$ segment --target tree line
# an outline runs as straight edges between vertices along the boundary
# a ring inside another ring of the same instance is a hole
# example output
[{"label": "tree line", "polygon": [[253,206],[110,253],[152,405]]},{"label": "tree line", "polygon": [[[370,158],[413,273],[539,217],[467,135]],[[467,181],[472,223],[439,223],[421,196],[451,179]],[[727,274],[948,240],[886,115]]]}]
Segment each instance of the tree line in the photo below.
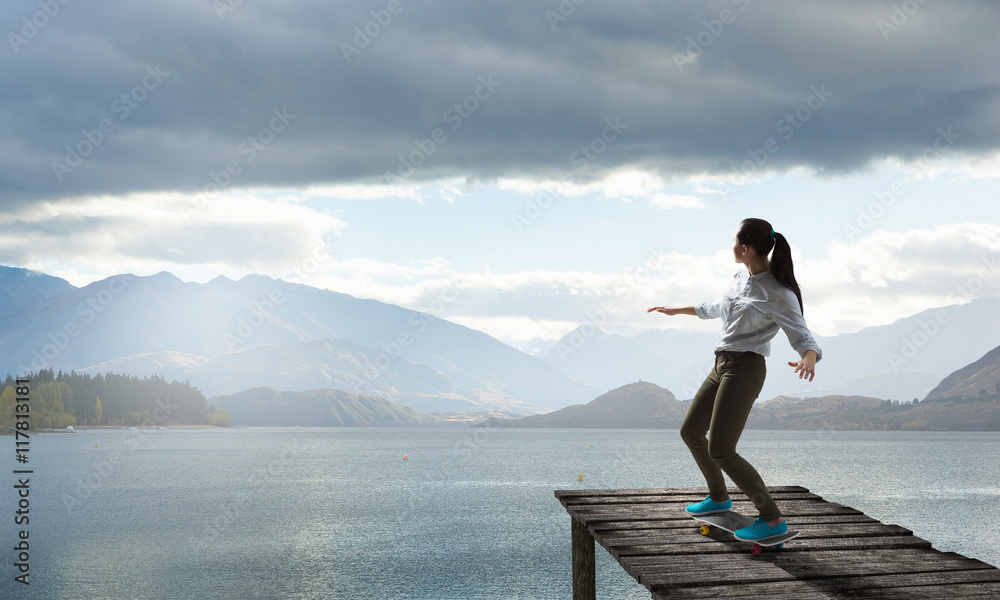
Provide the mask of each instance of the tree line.
[{"label": "tree line", "polygon": [[[188,382],[167,381],[159,375],[140,377],[113,373],[93,375],[45,369],[18,377],[30,380],[30,429],[79,426],[118,425],[122,426],[161,425],[170,422],[229,426],[229,418],[224,411],[206,409],[207,400],[202,392]],[[7,374],[0,397],[0,427],[14,427],[14,409],[17,402],[14,377]]]}]

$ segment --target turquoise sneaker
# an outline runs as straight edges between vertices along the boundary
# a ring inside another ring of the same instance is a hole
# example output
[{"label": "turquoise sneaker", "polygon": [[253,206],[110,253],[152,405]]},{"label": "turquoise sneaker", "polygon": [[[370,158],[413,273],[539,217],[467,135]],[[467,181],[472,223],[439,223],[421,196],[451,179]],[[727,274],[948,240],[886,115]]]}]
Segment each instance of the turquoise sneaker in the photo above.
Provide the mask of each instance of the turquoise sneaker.
[{"label": "turquoise sneaker", "polygon": [[730,511],[732,508],[732,500],[727,500],[722,503],[717,503],[712,500],[711,497],[707,497],[706,499],[700,502],[688,505],[685,510],[692,515],[705,515]]},{"label": "turquoise sneaker", "polygon": [[758,517],[751,526],[734,531],[734,535],[738,540],[755,542],[762,539],[783,534],[788,531],[787,522],[783,522],[773,527],[768,525],[762,518]]}]

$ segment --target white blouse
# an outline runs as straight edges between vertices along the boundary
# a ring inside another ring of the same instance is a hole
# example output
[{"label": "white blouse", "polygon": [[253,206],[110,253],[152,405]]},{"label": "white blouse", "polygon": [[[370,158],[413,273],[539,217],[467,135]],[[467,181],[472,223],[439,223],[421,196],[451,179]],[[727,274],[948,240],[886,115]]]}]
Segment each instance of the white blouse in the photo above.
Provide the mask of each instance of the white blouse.
[{"label": "white blouse", "polygon": [[703,319],[722,318],[723,333],[716,350],[739,351],[751,351],[768,357],[770,353],[770,341],[780,329],[784,331],[792,347],[802,358],[807,350],[814,350],[817,354],[817,362],[822,356],[821,350],[807,327],[794,292],[777,281],[768,270],[753,276],[744,268],[735,274],[724,293],[713,302],[702,302],[695,306],[697,316]]}]

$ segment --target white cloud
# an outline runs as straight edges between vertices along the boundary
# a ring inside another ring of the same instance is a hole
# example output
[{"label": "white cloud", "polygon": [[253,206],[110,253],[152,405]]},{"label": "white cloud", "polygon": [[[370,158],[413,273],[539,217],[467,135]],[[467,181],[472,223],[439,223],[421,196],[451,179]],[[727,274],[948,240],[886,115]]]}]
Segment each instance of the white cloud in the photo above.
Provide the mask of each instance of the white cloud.
[{"label": "white cloud", "polygon": [[[599,320],[603,329],[629,336],[663,324],[662,317],[645,314],[648,307],[660,305],[684,306],[715,298],[738,268],[727,248],[705,256],[660,250],[619,269],[606,271],[534,269],[496,272],[488,265],[458,268],[444,256],[422,255],[418,244],[406,261],[340,258],[330,243],[348,224],[301,201],[314,190],[263,197],[263,193],[224,193],[197,198],[176,194],[145,194],[122,197],[87,197],[70,202],[42,203],[0,214],[0,225],[19,234],[0,238],[0,262],[31,268],[66,278],[78,286],[122,271],[148,275],[166,269],[187,280],[205,281],[219,275],[237,278],[252,271],[423,311],[450,289],[456,297],[442,318],[452,318],[516,346],[556,340],[582,322]],[[808,324],[817,334],[834,335],[889,322],[934,307],[968,301],[979,295],[1000,295],[1000,225],[961,223],[900,232],[873,230],[855,240],[829,242],[822,256],[804,256],[793,247],[797,277],[803,289]],[[698,198],[659,190],[667,185],[662,179],[624,171],[589,191],[610,197],[650,197],[652,206],[693,204]],[[719,322],[675,317],[670,326],[718,331]],[[375,197],[389,190],[350,190],[342,186],[335,192],[351,198]],[[462,187],[440,187],[445,194],[461,196]]]},{"label": "white cloud", "polygon": [[663,209],[684,208],[704,208],[705,204],[702,200],[696,197],[688,195],[671,195],[660,193],[652,195],[650,202],[652,206]]},{"label": "white cloud", "polygon": [[[456,271],[449,264],[378,265],[347,262],[337,264],[341,274],[334,289],[422,310],[445,289],[460,289],[460,294],[443,317],[456,320],[519,347],[537,340],[555,340],[583,322],[599,322],[604,330],[632,336],[651,327],[662,326],[662,318],[646,314],[646,309],[656,305],[683,306],[716,298],[732,274],[742,267],[733,263],[729,250],[720,250],[707,257],[666,251],[616,272],[528,270],[507,273]],[[834,335],[894,321],[927,309],[971,300],[980,295],[1000,295],[1000,226],[969,223],[898,233],[876,231],[852,243],[832,242],[822,257],[805,257],[793,247],[797,278],[802,288],[808,325],[817,334]],[[674,317],[670,325],[717,332],[719,322]],[[375,272],[385,276],[406,272],[407,280],[370,277]]]},{"label": "white cloud", "polygon": [[62,277],[79,286],[123,271],[146,275],[167,269],[184,278],[203,280],[222,274],[236,277],[249,272],[286,273],[299,269],[304,261],[329,247],[346,225],[342,220],[300,204],[295,196],[285,196],[273,201],[251,193],[232,193],[196,196],[171,193],[150,193],[116,197],[111,196],[89,197],[55,203],[40,203],[0,214],[0,226],[18,230],[20,235],[0,238],[0,257],[8,264],[16,264]]},{"label": "white cloud", "polygon": [[[633,168],[625,168],[611,172],[602,179],[586,184],[570,183],[559,181],[543,181],[523,179],[500,179],[495,186],[501,190],[516,191],[526,195],[533,196],[545,193],[569,197],[588,195],[630,203],[649,198],[652,205],[661,208],[704,208],[704,202],[699,198],[686,194],[676,194],[672,192],[676,187],[690,188],[689,183],[672,184],[655,173]],[[701,189],[706,193],[717,193],[716,190]]]},{"label": "white cloud", "polygon": [[579,323],[567,320],[536,319],[525,316],[481,316],[443,315],[448,320],[484,332],[498,339],[516,347],[523,347],[525,342],[536,340],[557,341],[577,327]]},{"label": "white cloud", "polygon": [[1000,225],[965,223],[941,225],[931,230],[914,230],[900,233],[877,230],[851,243],[834,242],[827,246],[827,254],[822,259],[798,261],[796,275],[807,297],[807,318],[818,332],[827,335],[850,332],[869,326],[885,324],[930,308],[968,302],[976,297],[1000,295]]}]

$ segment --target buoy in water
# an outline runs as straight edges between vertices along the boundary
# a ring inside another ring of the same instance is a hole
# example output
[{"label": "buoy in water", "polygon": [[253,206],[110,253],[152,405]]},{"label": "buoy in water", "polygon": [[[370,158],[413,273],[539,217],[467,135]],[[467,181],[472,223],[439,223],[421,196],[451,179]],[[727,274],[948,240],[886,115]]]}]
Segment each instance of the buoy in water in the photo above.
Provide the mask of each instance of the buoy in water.
[{"label": "buoy in water", "polygon": [[404,454],[403,458],[404,462],[406,460],[408,460],[408,456]]},{"label": "buoy in water", "polygon": [[578,481],[582,481],[583,479],[583,475],[581,472],[578,477]]}]

